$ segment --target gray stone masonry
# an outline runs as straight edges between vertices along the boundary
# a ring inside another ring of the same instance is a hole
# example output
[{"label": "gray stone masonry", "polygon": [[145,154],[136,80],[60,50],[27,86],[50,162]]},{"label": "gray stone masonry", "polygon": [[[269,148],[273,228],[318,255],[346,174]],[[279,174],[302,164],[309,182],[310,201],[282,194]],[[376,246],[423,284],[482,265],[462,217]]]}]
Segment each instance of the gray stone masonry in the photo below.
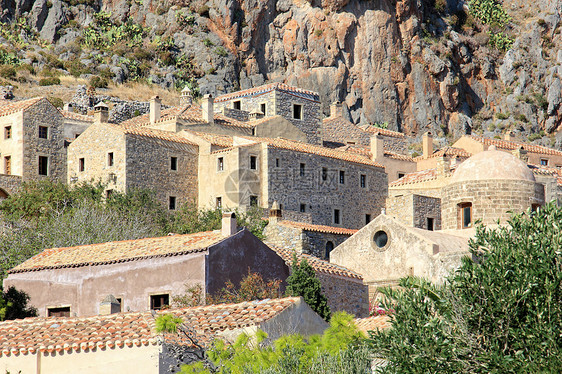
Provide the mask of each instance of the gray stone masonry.
[{"label": "gray stone masonry", "polygon": [[322,285],[322,292],[326,295],[331,312],[345,311],[353,315],[357,318],[367,317],[369,312],[369,295],[368,286],[361,281],[329,274],[319,273],[317,275]]},{"label": "gray stone masonry", "polygon": [[413,219],[413,226],[419,228],[428,230],[428,218],[433,219],[433,230],[441,230],[441,200],[437,198],[419,195],[413,195],[413,205],[412,209],[414,214]]},{"label": "gray stone masonry", "polygon": [[22,181],[22,176],[12,175],[0,174],[0,198],[3,192],[9,196],[19,191]]}]

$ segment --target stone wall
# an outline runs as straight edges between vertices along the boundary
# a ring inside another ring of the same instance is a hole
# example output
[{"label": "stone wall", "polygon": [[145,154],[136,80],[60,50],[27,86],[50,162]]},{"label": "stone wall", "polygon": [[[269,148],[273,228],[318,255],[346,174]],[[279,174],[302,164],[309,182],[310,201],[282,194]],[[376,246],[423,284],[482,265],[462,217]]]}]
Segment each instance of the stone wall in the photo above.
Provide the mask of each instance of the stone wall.
[{"label": "stone wall", "polygon": [[442,229],[460,229],[458,203],[472,203],[472,222],[481,219],[483,224],[495,224],[498,219],[504,224],[512,214],[507,211],[516,213],[525,211],[534,204],[544,204],[544,188],[539,184],[528,181],[506,180],[484,180],[478,181],[452,183],[443,189],[442,210]]},{"label": "stone wall", "polygon": [[239,121],[248,121],[249,116],[249,112],[247,111],[230,108],[226,106],[221,105],[220,108],[222,112],[223,115],[228,117],[233,118]]},{"label": "stone wall", "polygon": [[[387,175],[382,168],[301,152],[297,152],[278,148],[268,147],[268,187],[267,206],[271,206],[274,200],[281,204],[286,218],[292,213],[291,219],[299,221],[301,215],[309,214],[311,218],[311,223],[330,226],[337,226],[358,229],[365,225],[367,213],[373,218],[379,214],[384,206],[388,191]],[[360,187],[360,174],[366,175],[367,179],[366,189]],[[340,224],[334,222],[334,209],[340,210]],[[344,172],[346,182],[340,185],[339,176],[340,170]],[[326,181],[322,179],[322,168],[327,168],[327,174]],[[304,177],[300,175],[300,163],[305,164],[304,171]],[[305,208],[305,212],[301,213],[301,203]]]},{"label": "stone wall", "polygon": [[344,311],[353,315],[357,318],[367,317],[369,312],[369,299],[368,286],[364,284],[361,280],[357,280],[324,273],[316,273],[322,285],[322,291],[328,300],[328,304],[332,313],[338,311]]},{"label": "stone wall", "polygon": [[[306,134],[309,143],[316,144],[321,144],[320,103],[318,102],[285,92],[275,91],[275,114],[283,116],[291,122],[298,128]],[[302,105],[302,118],[301,120],[293,118],[293,104],[298,104]]]},{"label": "stone wall", "polygon": [[413,195],[413,226],[419,228],[428,230],[428,218],[433,219],[433,230],[441,230],[441,199],[432,197],[417,195]]},{"label": "stone wall", "polygon": [[8,196],[18,192],[21,186],[22,180],[22,176],[12,175],[0,174],[0,200],[2,197],[2,191],[8,195]]},{"label": "stone wall", "polygon": [[413,201],[413,194],[409,193],[406,193],[395,196],[391,196],[387,199],[386,212],[387,215],[397,220],[403,224],[409,226],[413,226],[414,222]]}]

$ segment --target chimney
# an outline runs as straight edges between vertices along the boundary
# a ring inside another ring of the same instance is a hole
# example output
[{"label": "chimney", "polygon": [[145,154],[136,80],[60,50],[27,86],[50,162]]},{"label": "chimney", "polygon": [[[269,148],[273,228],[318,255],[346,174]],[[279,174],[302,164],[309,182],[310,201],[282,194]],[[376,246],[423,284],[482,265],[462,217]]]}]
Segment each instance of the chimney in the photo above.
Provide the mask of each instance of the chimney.
[{"label": "chimney", "polygon": [[337,101],[330,105],[330,117],[338,117],[342,116],[342,106],[341,102]]},{"label": "chimney", "polygon": [[121,305],[117,299],[112,295],[111,294],[106,296],[104,300],[100,303],[99,311],[99,315],[108,315],[121,312]]},{"label": "chimney", "polygon": [[269,220],[270,224],[274,224],[278,222],[278,221],[282,219],[282,212],[277,201],[274,201],[270,210],[269,211]]},{"label": "chimney", "polygon": [[74,112],[74,105],[71,103],[66,103],[65,105],[64,103],[63,109],[68,112]]},{"label": "chimney", "polygon": [[[512,151],[512,154],[521,160],[525,162],[529,161],[528,160],[527,152],[522,146]],[[490,147],[488,150],[489,150],[492,148]]]},{"label": "chimney", "polygon": [[256,120],[264,117],[264,113],[259,110],[260,109],[255,109],[249,114],[249,118],[252,122],[252,120]]},{"label": "chimney", "polygon": [[97,123],[106,123],[108,122],[109,112],[109,107],[105,103],[100,101],[97,105],[94,106],[94,122]]},{"label": "chimney", "polygon": [[153,124],[161,118],[161,99],[157,95],[153,97],[152,97],[149,102],[149,111],[150,123]]},{"label": "chimney", "polygon": [[504,135],[504,140],[509,141],[515,141],[515,137],[513,132],[511,131],[507,131]]},{"label": "chimney", "polygon": [[423,158],[427,158],[431,156],[433,153],[433,140],[431,132],[428,131],[428,132],[423,135]]},{"label": "chimney", "polygon": [[374,160],[382,160],[384,157],[384,140],[382,136],[380,134],[376,133],[377,134],[372,135],[370,139],[371,152],[373,161]]},{"label": "chimney", "polygon": [[237,231],[237,227],[236,214],[233,212],[224,212],[222,218],[222,223],[221,234],[226,237],[228,237],[236,233]]},{"label": "chimney", "polygon": [[186,85],[181,92],[180,102],[180,106],[187,106],[192,105],[193,101],[193,97],[191,89]]},{"label": "chimney", "polygon": [[437,168],[436,166],[438,176],[443,176],[447,175],[450,171],[450,160],[447,155],[444,155],[438,159],[437,162]]},{"label": "chimney", "polygon": [[214,110],[213,106],[214,100],[212,96],[213,95],[207,94],[203,97],[202,101],[202,114],[203,120],[207,122],[212,125],[214,122]]}]

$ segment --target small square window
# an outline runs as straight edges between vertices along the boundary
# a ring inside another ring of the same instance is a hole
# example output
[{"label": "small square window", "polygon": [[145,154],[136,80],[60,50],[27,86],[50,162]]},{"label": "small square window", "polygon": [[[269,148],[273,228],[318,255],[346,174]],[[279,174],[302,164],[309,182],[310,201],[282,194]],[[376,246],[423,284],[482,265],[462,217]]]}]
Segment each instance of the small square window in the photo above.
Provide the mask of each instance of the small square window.
[{"label": "small square window", "polygon": [[360,176],[360,187],[362,188],[366,188],[366,175],[362,174]]},{"label": "small square window", "polygon": [[50,317],[70,317],[70,306],[66,306],[68,307],[61,307],[47,308],[47,316]]},{"label": "small square window", "polygon": [[177,170],[177,157],[171,157],[170,160],[170,170],[175,171]]},{"label": "small square window", "polygon": [[11,156],[5,156],[4,159],[4,174],[11,175]]},{"label": "small square window", "polygon": [[257,206],[258,204],[258,196],[252,195],[250,197],[250,206]]},{"label": "small square window", "polygon": [[233,109],[237,110],[241,110],[241,102],[239,99],[238,101],[234,101],[233,104]]},{"label": "small square window", "polygon": [[44,126],[39,126],[39,138],[46,139],[48,138],[48,127]]},{"label": "small square window", "polygon": [[341,184],[345,184],[345,172],[343,171],[339,171],[339,183]]},{"label": "small square window", "polygon": [[85,169],[85,159],[83,158],[79,158],[79,164],[78,166],[79,172],[83,172]]},{"label": "small square window", "polygon": [[327,179],[327,172],[328,174],[327,168],[323,167],[322,170],[322,172],[321,177],[323,181],[326,181]]},{"label": "small square window", "polygon": [[405,176],[405,173],[398,173],[398,179],[399,179]]},{"label": "small square window", "polygon": [[302,105],[300,104],[293,104],[293,119],[302,120]]},{"label": "small square window", "polygon": [[48,157],[44,156],[39,156],[38,161],[38,171],[39,175],[42,175],[47,176],[48,174],[48,166],[49,162],[48,161]]},{"label": "small square window", "polygon": [[301,213],[305,213],[306,211],[306,204],[300,204],[300,211]]},{"label": "small square window", "polygon": [[216,200],[216,209],[222,209],[222,197],[217,197]]},{"label": "small square window", "polygon": [[169,306],[169,294],[161,294],[157,295],[151,295],[150,298],[150,309],[153,310],[158,310],[163,309],[168,306]]},{"label": "small square window", "polygon": [[334,220],[334,224],[340,224],[341,219],[340,218],[340,210],[338,209],[334,209],[334,213],[333,218]]},{"label": "small square window", "polygon": [[366,214],[365,216],[365,220],[366,224],[370,223],[371,221],[371,216],[370,214]]},{"label": "small square window", "polygon": [[433,231],[434,229],[434,219],[428,217],[427,220],[427,230],[429,231]]},{"label": "small square window", "polygon": [[105,191],[105,195],[106,199],[112,198],[111,197],[113,194],[113,189],[109,189]]},{"label": "small square window", "polygon": [[300,171],[299,173],[301,177],[304,177],[305,175],[305,165],[304,163],[300,163]]},{"label": "small square window", "polygon": [[110,167],[114,165],[114,154],[113,152],[109,152],[108,154],[107,161],[107,165]]},{"label": "small square window", "polygon": [[223,171],[224,169],[224,161],[223,157],[219,157],[217,160],[217,170],[219,171]]},{"label": "small square window", "polygon": [[267,107],[266,103],[261,103],[260,106],[260,111],[265,115],[266,115],[266,111]]},{"label": "small square window", "polygon": [[541,159],[540,162],[541,165],[544,166],[548,166],[548,159]]},{"label": "small square window", "polygon": [[169,199],[169,210],[175,210],[176,208],[176,197],[172,196],[170,196]]},{"label": "small square window", "polygon": [[6,126],[4,129],[4,139],[10,139],[12,136],[12,130],[11,126]]},{"label": "small square window", "polygon": [[276,167],[279,167],[280,163],[280,162],[279,158],[276,158]]},{"label": "small square window", "polygon": [[250,156],[250,169],[255,170],[257,169],[257,157],[255,156]]}]

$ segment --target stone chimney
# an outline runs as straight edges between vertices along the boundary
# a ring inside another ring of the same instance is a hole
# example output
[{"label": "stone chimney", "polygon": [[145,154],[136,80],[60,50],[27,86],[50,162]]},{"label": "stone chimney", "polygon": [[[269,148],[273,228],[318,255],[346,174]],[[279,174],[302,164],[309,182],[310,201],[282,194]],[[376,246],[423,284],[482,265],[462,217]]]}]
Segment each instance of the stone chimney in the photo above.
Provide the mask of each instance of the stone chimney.
[{"label": "stone chimney", "polygon": [[94,106],[94,122],[97,123],[106,123],[108,122],[109,114],[109,107],[105,103],[100,101],[97,105]]},{"label": "stone chimney", "polygon": [[222,224],[221,233],[223,236],[228,237],[236,233],[237,231],[237,227],[236,214],[233,212],[225,212],[222,216]]},{"label": "stone chimney", "polygon": [[192,105],[193,101],[193,97],[191,89],[186,85],[181,92],[180,102],[180,106],[185,106]]},{"label": "stone chimney", "polygon": [[342,116],[342,103],[338,101],[336,101],[330,105],[330,117],[337,117]]},{"label": "stone chimney", "polygon": [[450,171],[450,160],[448,156],[444,155],[438,159],[436,168],[438,177],[439,176],[443,176],[447,175]]},{"label": "stone chimney", "polygon": [[[516,157],[525,162],[529,161],[528,160],[527,152],[523,147],[519,147],[511,152]],[[491,148],[493,147],[489,147],[489,151]]]},{"label": "stone chimney", "polygon": [[380,160],[384,159],[384,140],[382,136],[380,134],[376,133],[370,137],[370,145],[372,157],[373,161]]},{"label": "stone chimney", "polygon": [[161,118],[161,99],[157,95],[153,97],[152,97],[149,102],[149,111],[150,123],[153,124]]},{"label": "stone chimney", "polygon": [[109,296],[108,294],[100,304],[99,311],[99,315],[108,315],[121,312],[121,305],[117,299],[112,295],[110,294]]},{"label": "stone chimney", "polygon": [[274,201],[270,210],[269,211],[269,222],[275,224],[282,219],[282,212],[277,201]]},{"label": "stone chimney", "polygon": [[74,112],[74,105],[71,103],[66,103],[65,105],[64,103],[63,109],[66,111],[70,112]]},{"label": "stone chimney", "polygon": [[433,140],[431,132],[428,131],[428,132],[423,135],[423,158],[427,158],[431,156],[433,153]]},{"label": "stone chimney", "polygon": [[210,124],[214,124],[214,100],[211,94],[206,94],[201,101],[202,109],[202,119]]},{"label": "stone chimney", "polygon": [[515,136],[513,132],[511,131],[507,131],[504,135],[504,140],[509,141],[515,141]]},{"label": "stone chimney", "polygon": [[259,110],[260,109],[255,109],[249,114],[249,118],[252,122],[252,120],[256,120],[264,117],[264,113]]}]

